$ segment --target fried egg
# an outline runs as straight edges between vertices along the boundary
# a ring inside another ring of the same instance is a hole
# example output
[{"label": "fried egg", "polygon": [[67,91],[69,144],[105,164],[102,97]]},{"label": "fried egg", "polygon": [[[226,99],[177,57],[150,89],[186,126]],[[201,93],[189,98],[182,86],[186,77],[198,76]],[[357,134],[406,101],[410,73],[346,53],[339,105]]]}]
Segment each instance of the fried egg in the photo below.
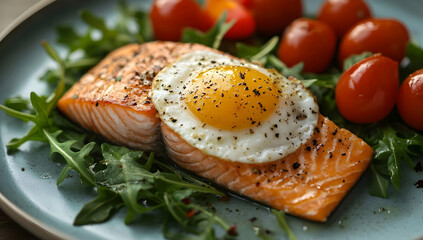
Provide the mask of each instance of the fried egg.
[{"label": "fried egg", "polygon": [[177,61],[161,70],[154,79],[151,94],[154,105],[161,120],[188,143],[206,154],[230,161],[246,163],[263,163],[277,160],[286,156],[295,151],[312,137],[318,118],[318,106],[313,95],[297,79],[288,79],[275,70],[269,70],[252,63],[225,54],[209,51],[196,51],[181,56]]}]

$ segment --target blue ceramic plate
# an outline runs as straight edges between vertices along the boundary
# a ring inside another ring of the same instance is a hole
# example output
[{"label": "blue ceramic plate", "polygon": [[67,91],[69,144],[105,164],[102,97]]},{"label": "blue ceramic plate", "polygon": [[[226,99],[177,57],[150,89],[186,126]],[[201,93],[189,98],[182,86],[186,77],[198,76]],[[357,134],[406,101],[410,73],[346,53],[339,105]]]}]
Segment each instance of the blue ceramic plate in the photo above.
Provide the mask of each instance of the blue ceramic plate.
[{"label": "blue ceramic plate", "polygon": [[[151,215],[142,217],[128,227],[123,222],[125,211],[121,211],[107,223],[77,227],[72,225],[73,220],[83,204],[95,197],[95,192],[79,183],[77,176],[70,177],[60,186],[56,187],[56,180],[62,167],[50,161],[48,145],[38,143],[28,143],[22,146],[20,151],[12,155],[8,155],[4,146],[11,138],[22,136],[31,126],[0,113],[0,207],[18,222],[42,238],[93,239],[161,239],[161,216]],[[423,190],[412,185],[419,179],[423,179],[423,175],[405,169],[401,193],[389,188],[390,199],[382,199],[368,196],[368,175],[364,176],[330,217],[328,223],[314,223],[294,217],[288,217],[289,223],[299,239],[416,239],[423,237]],[[39,10],[7,34],[0,35],[0,80],[0,102],[11,96],[28,96],[31,91],[40,93],[48,91],[47,86],[38,80],[44,71],[55,64],[47,56],[40,45],[42,40],[55,42],[55,26],[60,23],[65,23],[83,27],[77,13],[81,9],[89,9],[102,16],[107,16],[111,22],[117,11],[115,1],[103,1],[65,0],[54,2],[43,8],[45,1],[38,5]],[[218,213],[229,222],[239,224],[240,239],[255,239],[254,226],[263,226],[276,234],[280,238],[285,236],[277,225],[273,216],[267,209],[244,200],[233,198],[228,202],[214,202]],[[400,1],[394,0],[374,0],[368,1],[376,16],[399,18],[406,24],[412,34],[413,39],[423,45],[423,1],[415,0]],[[307,13],[315,13],[322,1],[310,0],[305,2]],[[132,4],[148,9],[149,1],[132,1]],[[248,220],[253,217],[259,218],[253,224]]]}]

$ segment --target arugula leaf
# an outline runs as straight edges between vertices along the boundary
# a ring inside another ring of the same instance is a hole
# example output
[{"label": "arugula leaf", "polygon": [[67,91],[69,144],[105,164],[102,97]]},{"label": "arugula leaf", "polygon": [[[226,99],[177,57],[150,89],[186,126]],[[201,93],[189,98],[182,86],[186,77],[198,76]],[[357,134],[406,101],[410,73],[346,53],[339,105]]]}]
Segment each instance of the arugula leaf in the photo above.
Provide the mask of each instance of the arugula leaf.
[{"label": "arugula leaf", "polygon": [[[172,205],[172,209],[168,211],[174,211],[175,204],[173,201],[179,202],[184,198],[188,197],[195,191],[210,193],[216,193],[215,189],[208,187],[204,187],[185,182],[179,175],[172,173],[156,172],[154,173],[150,171],[154,162],[152,156],[144,160],[146,164],[142,165],[138,161],[144,157],[143,152],[130,150],[124,147],[118,147],[104,143],[101,147],[102,148],[103,160],[98,163],[107,167],[95,173],[96,181],[103,186],[117,193],[121,198],[125,204],[128,210],[125,222],[130,223],[137,215],[163,207]],[[141,197],[156,204],[152,206],[146,207],[139,204]],[[178,218],[178,215],[174,212],[173,217]]]},{"label": "arugula leaf", "polygon": [[149,17],[148,13],[140,11],[135,11],[132,15],[136,22],[138,26],[139,32],[137,35],[139,43],[140,42],[141,43],[145,42],[152,41],[154,40],[153,35],[153,33],[151,25],[149,21]]},{"label": "arugula leaf", "polygon": [[189,28],[185,28],[182,35],[181,42],[188,43],[197,43],[214,48],[214,49],[218,49],[225,34],[235,23],[234,19],[228,23],[225,22],[227,14],[224,12],[212,28],[208,32],[204,33],[198,30]]},{"label": "arugula leaf", "polygon": [[422,68],[423,64],[423,49],[417,44],[412,42],[408,42],[406,48],[406,58],[407,56],[408,63],[405,67],[401,68],[400,69],[400,79],[404,79],[410,74],[416,71],[417,70]]},{"label": "arugula leaf", "polygon": [[301,80],[301,81],[305,87],[309,88],[311,86],[316,82],[319,80],[315,79],[307,79],[305,80]]},{"label": "arugula leaf", "polygon": [[107,221],[113,213],[121,208],[124,204],[120,197],[115,192],[103,187],[98,187],[98,194],[99,194],[97,198],[85,204],[81,210],[76,217],[73,224],[77,226],[96,223],[101,223]]},{"label": "arugula leaf", "polygon": [[96,16],[91,12],[86,10],[84,10],[80,12],[81,19],[90,26],[96,29],[98,29],[107,37],[109,37],[115,35],[115,33],[113,30],[109,30],[106,25],[103,19],[100,18]]},{"label": "arugula leaf", "polygon": [[[415,156],[423,153],[423,136],[409,129],[402,125],[396,125],[397,130],[392,126],[387,124],[382,126],[383,132],[383,137],[374,148],[376,154],[374,158],[376,159],[385,161],[388,164],[386,165],[391,181],[397,190],[400,190],[401,172],[400,167],[402,160],[412,169],[414,165],[410,156]],[[413,146],[418,148],[412,148]]]},{"label": "arugula leaf", "polygon": [[388,196],[387,191],[389,183],[388,180],[379,173],[374,164],[371,164],[370,168],[372,175],[371,174],[371,179],[369,191],[371,195],[383,198],[387,198]]},{"label": "arugula leaf", "polygon": [[345,71],[347,70],[356,63],[360,61],[373,55],[371,52],[364,52],[360,54],[354,54],[349,57],[348,58],[344,60],[343,69]]},{"label": "arugula leaf", "polygon": [[24,143],[28,141],[36,141],[47,142],[46,138],[45,137],[39,130],[37,126],[35,126],[37,125],[33,126],[27,134],[21,138],[14,138],[7,143],[6,146],[8,150],[8,151],[12,151],[16,150]]},{"label": "arugula leaf", "polygon": [[126,148],[114,146],[107,144],[102,144],[101,147],[104,160],[101,163],[107,166],[107,168],[95,174],[97,181],[104,186],[111,189],[119,194],[126,206],[128,211],[125,221],[128,225],[137,214],[141,214],[156,209],[154,208],[146,208],[138,204],[139,195],[142,190],[151,190],[154,186],[154,178],[152,174],[136,161],[143,156],[143,152],[139,151],[132,151]]},{"label": "arugula leaf", "polygon": [[35,121],[36,117],[36,116],[22,112],[6,106],[0,104],[0,110],[2,110],[7,114],[10,116],[14,117],[26,122],[27,121]]},{"label": "arugula leaf", "polygon": [[274,36],[267,42],[262,46],[260,47],[252,46],[244,44],[240,42],[236,43],[237,52],[237,56],[241,58],[247,59],[254,62],[254,61],[258,61],[264,63],[267,59],[267,55],[271,53],[275,48],[277,45],[279,41],[279,37],[275,36]]},{"label": "arugula leaf", "polygon": [[5,106],[14,110],[21,112],[30,109],[29,103],[31,103],[26,99],[24,99],[20,97],[13,97],[5,100],[4,105]]},{"label": "arugula leaf", "polygon": [[301,75],[302,69],[303,71],[304,64],[301,62],[290,68],[289,68],[275,56],[271,54],[267,55],[266,68],[274,68],[286,76],[292,76],[298,79],[303,79],[305,78]]},{"label": "arugula leaf", "polygon": [[287,222],[285,218],[285,214],[283,211],[279,211],[275,209],[272,209],[272,212],[275,216],[277,220],[277,221],[281,227],[285,232],[289,240],[295,240],[297,239],[293,232],[292,231],[287,223]]},{"label": "arugula leaf", "polygon": [[[62,132],[61,130],[54,132],[50,132],[44,129],[42,130],[51,146],[51,154],[56,153],[60,154],[65,160],[67,164],[65,168],[65,172],[62,172],[61,175],[67,174],[70,169],[74,169],[79,173],[81,181],[89,184],[93,186],[97,185],[95,181],[93,173],[87,169],[84,159],[91,151],[96,143],[92,142],[84,146],[79,152],[75,152],[71,150],[72,145],[77,141],[75,140],[71,140],[64,142],[60,142],[56,139]],[[57,183],[60,184],[60,181],[64,179],[61,177]]]}]

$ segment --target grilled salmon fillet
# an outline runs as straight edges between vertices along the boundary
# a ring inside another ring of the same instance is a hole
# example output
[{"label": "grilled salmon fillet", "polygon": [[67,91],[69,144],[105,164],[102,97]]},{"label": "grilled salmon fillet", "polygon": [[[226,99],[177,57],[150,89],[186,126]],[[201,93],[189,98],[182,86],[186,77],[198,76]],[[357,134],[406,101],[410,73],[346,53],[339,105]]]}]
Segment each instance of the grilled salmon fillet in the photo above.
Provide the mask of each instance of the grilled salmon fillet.
[{"label": "grilled salmon fillet", "polygon": [[162,138],[170,158],[183,168],[223,186],[234,192],[297,216],[316,221],[325,221],[369,165],[373,152],[370,146],[347,130],[341,129],[328,119],[320,115],[313,137],[295,152],[277,161],[261,164],[249,164],[226,161],[203,153],[187,143],[164,123],[161,124],[149,95],[154,77],[161,69],[185,53],[198,50],[208,50],[217,51],[201,45],[167,42],[151,42],[140,45],[136,44],[128,45],[114,51],[80,79],[58,102],[58,107],[65,115],[88,130],[92,131],[118,144],[149,151],[157,151],[161,149]]},{"label": "grilled salmon fillet", "polygon": [[293,215],[315,221],[324,222],[368,167],[373,155],[373,151],[370,146],[347,130],[339,128],[331,121],[319,114],[319,119],[312,138],[293,153],[279,160],[273,162],[260,164],[250,164],[227,161],[216,157],[207,155],[187,143],[164,123],[161,124],[162,133],[169,156],[180,166],[202,177],[212,181],[234,192],[265,204]]},{"label": "grilled salmon fillet", "polygon": [[88,130],[98,134],[117,144],[123,145],[148,151],[158,151],[161,145],[159,119],[156,115],[156,110],[148,95],[151,89],[151,85],[154,77],[162,68],[174,61],[181,55],[188,52],[199,50],[214,50],[203,45],[168,42],[150,42],[143,44],[131,44],[120,48],[112,52],[80,79],[58,102],[58,108],[68,117]]}]

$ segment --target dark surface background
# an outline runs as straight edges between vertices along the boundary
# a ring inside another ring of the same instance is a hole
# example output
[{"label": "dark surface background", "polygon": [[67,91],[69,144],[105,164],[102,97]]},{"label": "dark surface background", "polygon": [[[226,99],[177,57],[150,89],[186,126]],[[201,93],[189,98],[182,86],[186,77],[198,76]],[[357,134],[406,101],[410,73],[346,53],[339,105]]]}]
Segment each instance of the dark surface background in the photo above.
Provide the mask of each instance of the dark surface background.
[{"label": "dark surface background", "polygon": [[38,239],[33,235],[23,228],[21,227],[16,223],[2,211],[0,209],[0,239],[4,240],[9,239],[19,239],[34,240]]}]

